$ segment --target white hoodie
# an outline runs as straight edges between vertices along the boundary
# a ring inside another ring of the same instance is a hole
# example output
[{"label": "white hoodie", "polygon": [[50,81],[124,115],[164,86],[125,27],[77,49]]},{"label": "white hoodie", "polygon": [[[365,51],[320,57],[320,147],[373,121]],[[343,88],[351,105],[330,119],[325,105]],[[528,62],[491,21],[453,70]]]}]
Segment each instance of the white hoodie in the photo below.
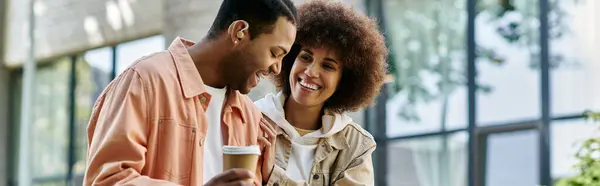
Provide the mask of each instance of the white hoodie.
[{"label": "white hoodie", "polygon": [[320,138],[327,138],[344,129],[344,127],[353,121],[349,115],[333,113],[326,112],[326,114],[322,116],[322,127],[321,129],[302,136],[295,129],[285,118],[285,113],[283,107],[286,97],[283,93],[279,92],[277,95],[269,94],[257,101],[255,103],[262,113],[266,115],[288,134],[292,141],[292,150],[286,171],[286,175],[295,181],[304,181],[309,180],[309,176],[313,163],[315,152]]}]

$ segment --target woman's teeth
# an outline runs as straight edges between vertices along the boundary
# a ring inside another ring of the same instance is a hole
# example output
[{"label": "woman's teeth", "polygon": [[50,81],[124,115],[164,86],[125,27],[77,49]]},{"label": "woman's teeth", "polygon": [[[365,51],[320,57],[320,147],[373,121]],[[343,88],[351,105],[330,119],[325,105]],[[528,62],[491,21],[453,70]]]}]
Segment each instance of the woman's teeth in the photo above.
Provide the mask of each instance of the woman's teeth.
[{"label": "woman's teeth", "polygon": [[300,80],[300,85],[304,87],[312,90],[317,90],[321,88],[317,85],[307,83],[303,80]]}]

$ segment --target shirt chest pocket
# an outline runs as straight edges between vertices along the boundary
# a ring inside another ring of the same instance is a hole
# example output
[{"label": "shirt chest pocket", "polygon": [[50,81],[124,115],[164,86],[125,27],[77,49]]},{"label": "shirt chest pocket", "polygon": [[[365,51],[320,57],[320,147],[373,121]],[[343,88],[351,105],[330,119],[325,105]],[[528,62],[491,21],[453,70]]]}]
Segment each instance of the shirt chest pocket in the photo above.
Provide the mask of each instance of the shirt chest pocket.
[{"label": "shirt chest pocket", "polygon": [[179,179],[179,180],[189,178],[190,176],[193,165],[194,147],[197,130],[196,128],[183,124],[178,121],[169,119],[164,119],[158,121],[157,142],[157,153],[156,166],[161,170],[169,177],[176,180]]}]

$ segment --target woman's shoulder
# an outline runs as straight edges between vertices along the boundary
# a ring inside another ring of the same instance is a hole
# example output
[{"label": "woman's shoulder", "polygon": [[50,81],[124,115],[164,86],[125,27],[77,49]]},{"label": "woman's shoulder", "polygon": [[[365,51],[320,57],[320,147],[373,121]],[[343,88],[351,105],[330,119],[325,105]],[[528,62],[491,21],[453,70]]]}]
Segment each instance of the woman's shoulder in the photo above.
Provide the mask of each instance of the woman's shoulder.
[{"label": "woman's shoulder", "polygon": [[354,148],[361,148],[359,147],[369,148],[375,145],[376,143],[374,137],[366,130],[359,125],[355,123],[350,123],[345,126],[343,130],[338,133],[339,135],[343,135],[343,137],[348,143],[349,147]]},{"label": "woman's shoulder", "polygon": [[361,125],[351,122],[352,123],[348,123],[343,130],[344,131],[348,133],[356,134],[359,135],[364,138],[374,139],[374,138],[368,131],[363,128],[362,127]]}]

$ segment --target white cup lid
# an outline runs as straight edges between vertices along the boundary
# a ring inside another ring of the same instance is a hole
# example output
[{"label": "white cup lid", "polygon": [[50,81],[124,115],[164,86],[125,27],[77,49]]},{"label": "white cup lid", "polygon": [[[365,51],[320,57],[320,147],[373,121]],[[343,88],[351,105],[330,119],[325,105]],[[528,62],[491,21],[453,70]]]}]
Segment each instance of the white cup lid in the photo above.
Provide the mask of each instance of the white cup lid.
[{"label": "white cup lid", "polygon": [[243,154],[252,154],[261,155],[260,150],[258,146],[254,145],[255,146],[224,146],[222,149],[224,154],[242,155]]}]

